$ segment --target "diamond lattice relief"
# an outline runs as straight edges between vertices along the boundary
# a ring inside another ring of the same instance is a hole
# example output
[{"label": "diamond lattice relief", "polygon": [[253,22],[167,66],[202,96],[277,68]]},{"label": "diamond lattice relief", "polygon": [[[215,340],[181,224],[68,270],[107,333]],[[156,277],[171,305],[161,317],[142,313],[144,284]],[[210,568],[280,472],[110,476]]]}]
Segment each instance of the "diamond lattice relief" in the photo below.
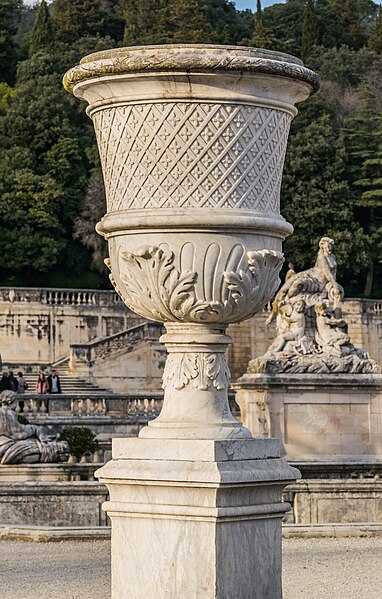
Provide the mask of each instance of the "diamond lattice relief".
[{"label": "diamond lattice relief", "polygon": [[265,212],[278,212],[282,167],[291,118],[287,113],[262,107],[224,104],[198,104],[177,102],[166,104],[159,103],[117,107],[100,111],[94,114],[106,187],[109,211],[125,208],[166,208],[176,206],[205,208],[212,207],[249,209]]}]

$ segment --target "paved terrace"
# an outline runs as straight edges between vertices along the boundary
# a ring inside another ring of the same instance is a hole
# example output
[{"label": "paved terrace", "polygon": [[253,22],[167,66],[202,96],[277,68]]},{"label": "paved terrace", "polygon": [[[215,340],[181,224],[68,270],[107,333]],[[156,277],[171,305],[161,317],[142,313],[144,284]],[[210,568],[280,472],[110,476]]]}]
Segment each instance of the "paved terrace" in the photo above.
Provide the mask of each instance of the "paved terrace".
[{"label": "paved terrace", "polygon": [[[110,599],[110,543],[106,541],[70,541],[39,543],[20,541],[0,541],[0,586],[2,599],[89,599]],[[382,595],[380,574],[382,567],[382,537],[375,538],[307,539],[284,539],[284,599],[380,599]]]}]

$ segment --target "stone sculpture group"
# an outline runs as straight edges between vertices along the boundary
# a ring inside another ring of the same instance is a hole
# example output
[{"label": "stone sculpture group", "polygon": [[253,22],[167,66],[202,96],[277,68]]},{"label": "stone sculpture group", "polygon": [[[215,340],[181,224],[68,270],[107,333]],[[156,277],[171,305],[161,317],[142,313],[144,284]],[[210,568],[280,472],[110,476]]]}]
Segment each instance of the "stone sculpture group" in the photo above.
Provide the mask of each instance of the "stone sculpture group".
[{"label": "stone sculpture group", "polygon": [[357,348],[353,345],[347,332],[347,324],[341,315],[341,302],[345,292],[336,279],[336,260],[333,252],[334,240],[324,236],[320,241],[316,262],[313,268],[297,273],[290,269],[285,282],[278,292],[272,306],[272,311],[266,322],[267,326],[276,319],[277,336],[264,356],[252,360],[249,364],[248,372],[283,373],[380,373],[380,367],[364,350]]}]

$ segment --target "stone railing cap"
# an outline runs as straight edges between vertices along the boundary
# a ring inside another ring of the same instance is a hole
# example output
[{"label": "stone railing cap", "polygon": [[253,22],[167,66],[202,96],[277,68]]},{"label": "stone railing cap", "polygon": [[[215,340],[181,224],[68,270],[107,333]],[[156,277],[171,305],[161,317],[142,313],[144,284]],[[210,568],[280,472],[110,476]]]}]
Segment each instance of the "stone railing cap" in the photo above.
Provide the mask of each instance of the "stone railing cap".
[{"label": "stone railing cap", "polygon": [[195,45],[181,44],[176,45],[136,46],[124,48],[118,48],[94,53],[84,57],[78,65],[68,71],[64,76],[63,83],[66,90],[71,92],[76,84],[87,79],[109,75],[133,73],[140,71],[230,71],[259,73],[279,76],[301,81],[310,85],[313,93],[318,90],[320,82],[317,74],[303,66],[302,61],[290,55],[269,50],[250,47],[215,45]]}]

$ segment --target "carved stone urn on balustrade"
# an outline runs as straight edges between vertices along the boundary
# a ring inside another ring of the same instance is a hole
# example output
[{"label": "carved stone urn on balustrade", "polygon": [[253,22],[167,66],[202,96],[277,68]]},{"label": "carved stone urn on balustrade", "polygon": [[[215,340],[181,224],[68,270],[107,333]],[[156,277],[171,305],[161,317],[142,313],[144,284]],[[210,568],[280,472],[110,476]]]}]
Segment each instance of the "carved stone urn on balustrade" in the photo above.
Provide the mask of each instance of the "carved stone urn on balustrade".
[{"label": "carved stone urn on balustrade", "polygon": [[[163,378],[164,404],[160,416],[141,431],[139,440],[115,440],[112,461],[99,472],[112,496],[106,507],[113,521],[114,548],[124,546],[123,535],[138,536],[127,561],[137,575],[149,552],[153,557],[148,568],[156,582],[127,582],[128,574],[113,550],[113,597],[220,598],[281,597],[277,550],[266,566],[261,556],[243,555],[242,539],[252,537],[254,522],[263,521],[261,539],[280,537],[280,522],[285,509],[280,502],[280,490],[297,474],[278,457],[275,441],[254,441],[249,432],[230,413],[227,395],[230,377],[225,358],[227,325],[253,317],[272,297],[279,286],[279,272],[283,263],[282,242],[293,230],[279,213],[280,184],[290,124],[297,111],[295,106],[318,88],[318,78],[293,57],[269,51],[242,47],[180,45],[122,48],[93,54],[84,58],[64,79],[65,88],[89,104],[87,111],[94,123],[106,189],[107,213],[96,228],[108,240],[111,280],[128,307],[144,317],[163,323],[167,332],[162,338],[169,353]],[[240,522],[242,540],[233,531],[230,549],[235,551],[238,575],[229,574],[216,535],[219,521],[218,496],[227,485],[232,489],[226,499],[224,522]],[[266,512],[248,492],[248,486],[260,493],[261,481],[267,480]],[[205,534],[210,538],[203,563],[196,566],[198,552]],[[264,518],[277,520],[277,527],[271,531]],[[154,534],[155,540],[143,541],[143,531]],[[174,573],[174,560],[186,572]],[[255,575],[257,591],[251,590]],[[155,532],[148,524],[155,521]]]}]

